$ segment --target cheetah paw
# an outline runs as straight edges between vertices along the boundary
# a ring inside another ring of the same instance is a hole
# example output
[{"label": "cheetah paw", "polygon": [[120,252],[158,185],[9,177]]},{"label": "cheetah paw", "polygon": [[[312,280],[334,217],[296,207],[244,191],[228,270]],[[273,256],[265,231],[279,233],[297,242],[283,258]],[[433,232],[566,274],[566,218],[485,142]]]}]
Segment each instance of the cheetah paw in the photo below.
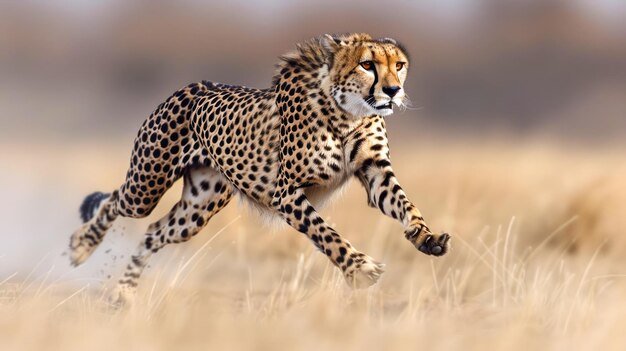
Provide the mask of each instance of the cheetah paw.
[{"label": "cheetah paw", "polygon": [[363,289],[373,285],[377,282],[380,277],[384,272],[385,264],[379,263],[368,257],[359,265],[355,266],[355,269],[345,275],[347,283],[353,288],[358,289]]},{"label": "cheetah paw", "polygon": [[72,266],[77,266],[81,264],[87,260],[95,250],[96,246],[92,245],[86,240],[85,236],[89,230],[89,224],[85,224],[80,228],[71,236],[70,243],[70,255],[69,255]]},{"label": "cheetah paw", "polygon": [[411,241],[416,248],[421,252],[427,255],[442,256],[447,253],[450,247],[450,235],[446,233],[438,234],[427,233],[421,234],[421,229],[420,228],[414,230],[405,232],[407,239]]},{"label": "cheetah paw", "polygon": [[125,284],[119,283],[109,296],[108,301],[111,306],[116,309],[120,309],[124,307],[128,307],[132,305],[136,293],[135,289]]}]

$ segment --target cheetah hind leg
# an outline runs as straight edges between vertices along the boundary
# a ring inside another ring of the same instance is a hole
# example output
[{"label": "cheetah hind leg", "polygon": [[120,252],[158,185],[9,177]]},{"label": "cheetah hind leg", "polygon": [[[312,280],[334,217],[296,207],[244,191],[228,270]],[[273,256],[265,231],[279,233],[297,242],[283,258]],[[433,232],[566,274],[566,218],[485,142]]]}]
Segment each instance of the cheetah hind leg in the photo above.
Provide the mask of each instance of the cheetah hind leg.
[{"label": "cheetah hind leg", "polygon": [[167,245],[186,242],[200,232],[213,216],[229,203],[233,194],[233,188],[227,179],[214,169],[208,167],[192,168],[185,174],[183,190],[180,201],[172,208],[168,214],[150,225],[143,239],[132,256],[122,276],[109,296],[109,301],[113,308],[119,308],[132,305],[135,298],[140,277],[148,263],[151,256]]},{"label": "cheetah hind leg", "polygon": [[85,222],[78,230],[73,233],[70,239],[70,261],[73,266],[78,266],[88,259],[102,241],[106,233],[113,223],[117,216],[117,211],[115,205],[117,198],[117,191],[110,194],[106,194],[98,192],[88,195],[83,202],[80,208],[81,219]]}]

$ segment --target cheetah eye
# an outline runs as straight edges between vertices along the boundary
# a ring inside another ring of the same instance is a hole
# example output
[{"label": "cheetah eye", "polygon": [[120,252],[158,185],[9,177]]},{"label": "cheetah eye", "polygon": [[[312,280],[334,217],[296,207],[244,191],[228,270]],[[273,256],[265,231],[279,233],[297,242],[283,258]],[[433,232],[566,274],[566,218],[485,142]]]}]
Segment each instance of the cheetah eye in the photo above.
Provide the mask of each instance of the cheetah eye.
[{"label": "cheetah eye", "polygon": [[405,62],[398,62],[397,61],[396,66],[397,71],[403,70],[401,69],[404,68],[405,64]]},{"label": "cheetah eye", "polygon": [[372,70],[373,66],[373,62],[371,61],[364,61],[360,63],[360,66],[366,70]]}]

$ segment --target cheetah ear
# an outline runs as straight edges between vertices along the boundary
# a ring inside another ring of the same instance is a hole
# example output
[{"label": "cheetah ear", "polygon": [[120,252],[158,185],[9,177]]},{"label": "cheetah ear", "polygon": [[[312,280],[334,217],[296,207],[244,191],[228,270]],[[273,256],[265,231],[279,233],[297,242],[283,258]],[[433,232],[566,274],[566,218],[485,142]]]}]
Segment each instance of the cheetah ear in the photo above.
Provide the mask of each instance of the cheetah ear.
[{"label": "cheetah ear", "polygon": [[326,49],[330,54],[334,53],[341,47],[346,45],[346,43],[341,39],[337,37],[335,37],[329,34],[325,34],[321,39],[321,43],[325,50]]},{"label": "cheetah ear", "polygon": [[380,38],[376,40],[382,43],[390,43],[394,45],[397,45],[397,41],[394,39],[387,37],[383,37],[385,38]]}]

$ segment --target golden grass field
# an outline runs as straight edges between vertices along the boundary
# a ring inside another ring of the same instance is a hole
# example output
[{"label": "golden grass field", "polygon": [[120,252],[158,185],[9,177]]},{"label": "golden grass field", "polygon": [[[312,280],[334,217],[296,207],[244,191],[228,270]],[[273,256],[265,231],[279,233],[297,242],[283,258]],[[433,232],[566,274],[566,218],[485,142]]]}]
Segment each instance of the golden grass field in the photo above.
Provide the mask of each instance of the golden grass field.
[{"label": "golden grass field", "polygon": [[[265,228],[253,213],[233,202],[188,244],[167,247],[157,255],[143,277],[134,306],[118,311],[107,305],[107,293],[148,223],[167,211],[176,200],[181,184],[176,186],[147,220],[120,219],[101,247],[84,266],[73,270],[62,253],[72,231],[79,226],[77,208],[84,195],[95,190],[109,190],[119,185],[125,173],[130,141],[120,142],[114,146],[96,143],[4,146],[17,151],[0,156],[8,169],[2,177],[6,203],[2,209],[12,217],[5,220],[15,224],[1,236],[35,248],[29,254],[0,250],[0,266],[19,261],[21,266],[0,276],[0,350],[278,350],[626,350],[626,241],[623,237],[626,211],[626,158],[623,148],[547,142],[539,139],[453,142],[433,138],[414,143],[392,137],[392,158],[399,179],[434,230],[447,230],[453,235],[452,250],[443,258],[425,257],[404,239],[401,226],[366,205],[364,191],[355,181],[341,198],[322,211],[326,219],[359,249],[387,265],[380,283],[367,290],[351,291],[337,270],[303,236],[288,228]],[[30,208],[15,198],[23,188],[39,203]],[[45,210],[53,212],[44,218],[57,224],[51,227],[32,214]],[[80,278],[70,277],[90,270]]]}]

